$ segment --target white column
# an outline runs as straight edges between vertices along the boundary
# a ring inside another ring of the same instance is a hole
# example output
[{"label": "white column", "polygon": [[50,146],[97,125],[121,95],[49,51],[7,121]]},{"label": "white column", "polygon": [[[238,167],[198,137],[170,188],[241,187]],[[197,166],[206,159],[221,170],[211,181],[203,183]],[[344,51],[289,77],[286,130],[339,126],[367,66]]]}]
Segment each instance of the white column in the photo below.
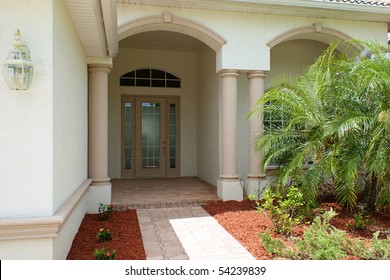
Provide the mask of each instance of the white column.
[{"label": "white column", "polygon": [[[256,151],[255,147],[255,143],[259,136],[261,138],[261,129],[263,125],[263,112],[254,117],[250,119],[249,124],[249,133],[250,149],[248,181],[247,188],[248,186],[247,194],[253,194],[257,197],[264,187],[264,184],[262,184],[266,177],[263,168],[263,156],[262,152]],[[247,73],[247,77],[249,81],[249,109],[252,110],[255,106],[258,100],[264,96],[264,80],[266,76],[264,71],[251,71]]]},{"label": "white column", "polygon": [[240,73],[236,70],[223,70],[220,72],[221,84],[221,116],[222,120],[221,124],[222,126],[221,133],[222,131],[221,143],[222,147],[221,164],[221,175],[217,185],[218,196],[224,200],[242,200],[242,188],[239,181],[239,177],[237,174],[237,100],[237,79]]},{"label": "white column", "polygon": [[90,202],[88,206],[88,212],[96,212],[98,203],[111,203],[111,186],[110,179],[108,176],[108,74],[111,68],[109,65],[101,64],[90,64],[88,69],[89,73],[89,121],[89,176],[93,181],[90,190]]}]

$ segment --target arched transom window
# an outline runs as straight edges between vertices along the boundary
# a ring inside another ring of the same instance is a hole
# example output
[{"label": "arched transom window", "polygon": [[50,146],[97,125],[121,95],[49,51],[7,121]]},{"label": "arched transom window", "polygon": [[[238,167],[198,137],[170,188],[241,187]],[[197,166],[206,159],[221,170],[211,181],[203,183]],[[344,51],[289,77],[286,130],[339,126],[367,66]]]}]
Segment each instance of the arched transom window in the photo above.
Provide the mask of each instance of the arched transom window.
[{"label": "arched transom window", "polygon": [[144,69],[139,69],[129,72],[125,74],[120,77],[120,86],[146,87],[172,88],[181,88],[181,80],[176,76],[168,72],[161,70],[156,69],[142,68]]}]

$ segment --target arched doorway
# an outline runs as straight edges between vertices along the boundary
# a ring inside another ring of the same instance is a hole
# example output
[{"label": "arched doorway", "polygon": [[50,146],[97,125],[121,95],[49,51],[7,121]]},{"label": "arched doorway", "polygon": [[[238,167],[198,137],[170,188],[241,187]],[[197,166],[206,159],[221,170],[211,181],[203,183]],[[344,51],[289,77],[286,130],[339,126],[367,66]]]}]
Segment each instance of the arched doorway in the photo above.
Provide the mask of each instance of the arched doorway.
[{"label": "arched doorway", "polygon": [[[196,176],[206,181],[215,183],[218,173],[218,163],[209,163],[204,151],[201,147],[218,152],[217,146],[219,138],[218,131],[218,89],[218,77],[216,71],[216,50],[224,41],[205,28],[194,25],[181,19],[165,22],[163,18],[158,18],[159,23],[150,23],[151,18],[130,23],[120,29],[119,55],[114,59],[113,68],[109,76],[109,177],[114,178],[138,178]],[[216,116],[205,121],[204,114]],[[151,120],[155,121],[149,128],[145,127]],[[200,167],[213,164],[213,169]],[[218,161],[218,154],[212,159]],[[126,78],[126,81],[121,82],[121,78]],[[172,26],[175,31],[171,31]]]}]

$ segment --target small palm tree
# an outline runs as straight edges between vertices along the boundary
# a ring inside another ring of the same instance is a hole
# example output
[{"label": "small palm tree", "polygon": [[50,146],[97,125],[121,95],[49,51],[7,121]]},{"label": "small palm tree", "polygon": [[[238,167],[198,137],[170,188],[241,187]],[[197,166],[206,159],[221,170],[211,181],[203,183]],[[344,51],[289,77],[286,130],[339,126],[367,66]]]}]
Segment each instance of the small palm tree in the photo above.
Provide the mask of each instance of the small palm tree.
[{"label": "small palm tree", "polygon": [[370,42],[359,42],[372,53],[369,57],[349,57],[342,54],[337,50],[337,44],[331,46],[305,72],[297,81],[291,84],[284,79],[276,79],[273,85],[249,115],[254,115],[262,113],[282,116],[285,121],[285,126],[265,129],[262,137],[256,143],[257,150],[262,150],[265,157],[264,167],[275,161],[280,164],[276,180],[278,184],[285,185],[289,180],[301,187],[309,207],[315,206],[318,188],[326,182],[334,183],[336,198],[341,204],[350,209],[355,207],[361,194],[361,184],[358,184],[359,179],[363,180],[364,193],[362,197],[370,208],[390,206],[390,60],[387,56],[383,46]]}]

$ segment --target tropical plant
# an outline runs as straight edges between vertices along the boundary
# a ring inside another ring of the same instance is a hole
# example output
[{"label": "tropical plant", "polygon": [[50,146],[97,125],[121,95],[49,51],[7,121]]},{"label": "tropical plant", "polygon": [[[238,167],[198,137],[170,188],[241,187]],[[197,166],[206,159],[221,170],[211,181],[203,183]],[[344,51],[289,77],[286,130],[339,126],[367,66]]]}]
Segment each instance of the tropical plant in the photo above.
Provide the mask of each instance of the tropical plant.
[{"label": "tropical plant", "polygon": [[316,61],[312,66],[308,67],[302,76],[292,83],[283,78],[275,79],[272,86],[249,114],[250,117],[259,114],[277,114],[282,116],[285,123],[283,127],[264,128],[263,136],[256,141],[256,148],[264,154],[264,169],[272,162],[279,162],[276,184],[285,185],[290,181],[299,186],[309,206],[315,206],[318,188],[326,182],[331,182],[335,187],[335,195],[339,203],[350,209],[355,207],[359,199],[363,200],[371,210],[380,207],[390,207],[390,68],[389,49],[376,43],[368,42],[358,42],[370,51],[369,55],[346,56],[338,51],[338,44],[331,45]]}]

